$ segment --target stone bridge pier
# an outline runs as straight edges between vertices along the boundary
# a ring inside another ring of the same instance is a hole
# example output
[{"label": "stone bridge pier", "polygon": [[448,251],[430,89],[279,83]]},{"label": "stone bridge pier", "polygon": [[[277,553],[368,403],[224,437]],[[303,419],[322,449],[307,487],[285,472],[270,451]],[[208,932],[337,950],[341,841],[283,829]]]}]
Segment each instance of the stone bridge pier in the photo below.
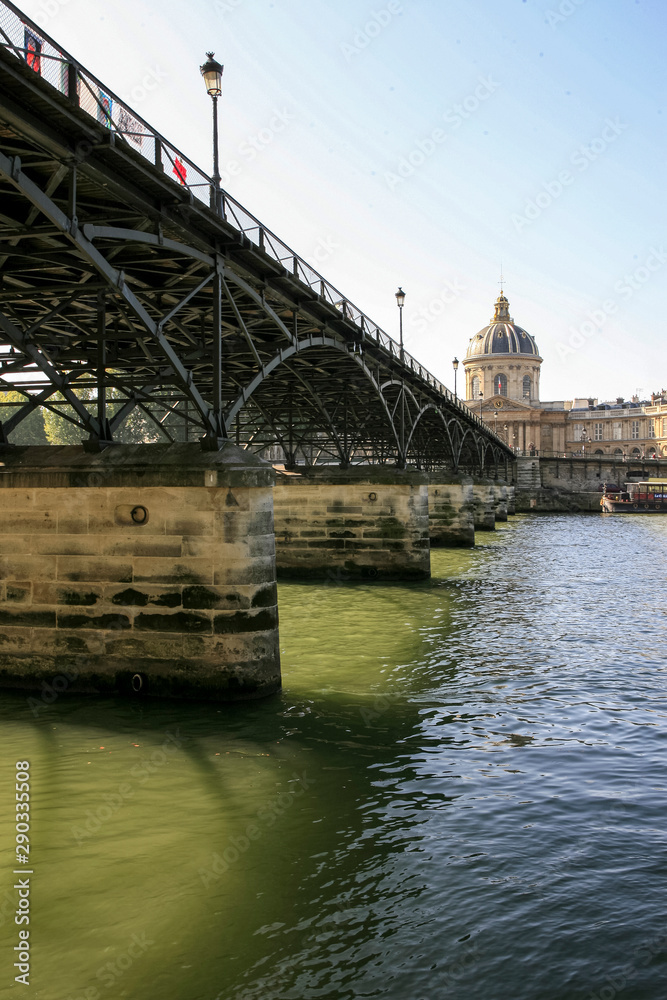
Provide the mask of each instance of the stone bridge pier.
[{"label": "stone bridge pier", "polygon": [[495,522],[506,522],[508,518],[508,488],[506,484],[502,483],[495,483],[494,488]]},{"label": "stone bridge pier", "polygon": [[274,508],[277,574],[281,578],[410,580],[428,578],[430,572],[428,476],[422,472],[385,467],[356,466],[345,469],[333,466],[318,466],[278,474],[274,495]]},{"label": "stone bridge pier", "polygon": [[219,452],[203,452],[198,444],[167,445],[118,445],[92,455],[81,447],[3,448],[0,475],[0,685],[29,689],[104,694],[127,694],[222,700],[257,698],[280,689],[280,670],[272,504],[273,468],[231,444]]},{"label": "stone bridge pier", "polygon": [[473,487],[474,519],[475,531],[495,531],[497,505],[496,500],[496,481],[489,479],[475,479]]},{"label": "stone bridge pier", "polygon": [[470,476],[451,474],[444,471],[429,473],[429,485],[428,489],[430,540],[432,547],[473,546],[475,533],[475,508],[473,480]]}]

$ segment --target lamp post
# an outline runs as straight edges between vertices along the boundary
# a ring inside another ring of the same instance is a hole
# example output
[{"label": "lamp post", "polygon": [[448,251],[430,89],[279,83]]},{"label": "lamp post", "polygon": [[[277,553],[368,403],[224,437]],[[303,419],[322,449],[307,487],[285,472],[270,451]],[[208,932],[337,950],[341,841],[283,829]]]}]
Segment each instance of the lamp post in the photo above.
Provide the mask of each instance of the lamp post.
[{"label": "lamp post", "polygon": [[585,453],[587,438],[587,432],[584,428],[582,431],[581,439],[582,443],[582,453],[583,457],[585,457]]},{"label": "lamp post", "polygon": [[509,447],[508,429],[508,425],[506,422],[504,425],[504,430],[505,442],[508,447]]},{"label": "lamp post", "polygon": [[222,93],[221,86],[224,67],[214,59],[214,52],[207,52],[207,61],[199,68],[204,79],[207,92],[211,97],[213,102],[213,158],[214,168],[212,183],[210,203],[213,210],[222,215],[222,202],[221,181],[219,169],[218,130],[218,119],[217,102]]},{"label": "lamp post", "polygon": [[399,311],[399,334],[400,356],[402,362],[404,357],[403,342],[403,327],[402,314],[405,298],[405,294],[400,285],[398,290],[395,294]]},{"label": "lamp post", "polygon": [[480,420],[483,420],[482,414],[483,400],[484,395],[482,390],[479,391],[480,407]]},{"label": "lamp post", "polygon": [[497,411],[494,411],[494,433],[497,437],[497,418],[498,416]]},{"label": "lamp post", "polygon": [[457,401],[457,373],[459,362],[456,355],[452,363],[454,374],[455,399]]}]

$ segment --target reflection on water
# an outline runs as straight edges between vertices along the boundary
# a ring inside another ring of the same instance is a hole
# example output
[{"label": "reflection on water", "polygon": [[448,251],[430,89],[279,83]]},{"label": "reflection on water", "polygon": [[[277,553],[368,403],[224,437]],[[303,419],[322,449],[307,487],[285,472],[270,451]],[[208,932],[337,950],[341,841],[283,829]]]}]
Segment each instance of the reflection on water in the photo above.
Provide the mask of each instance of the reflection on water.
[{"label": "reflection on water", "polygon": [[[266,702],[234,707],[59,698],[35,714],[21,694],[3,694],[0,845],[11,848],[14,761],[31,760],[32,798],[31,995],[40,1000],[302,1000],[312,998],[583,1000],[594,995],[663,1000],[667,940],[665,910],[665,564],[667,519],[558,515],[514,519],[473,551],[434,551],[432,581],[410,585],[283,585],[280,592],[284,691]],[[0,899],[0,932],[6,957],[17,941],[9,854]],[[0,996],[21,995],[6,960]]]}]

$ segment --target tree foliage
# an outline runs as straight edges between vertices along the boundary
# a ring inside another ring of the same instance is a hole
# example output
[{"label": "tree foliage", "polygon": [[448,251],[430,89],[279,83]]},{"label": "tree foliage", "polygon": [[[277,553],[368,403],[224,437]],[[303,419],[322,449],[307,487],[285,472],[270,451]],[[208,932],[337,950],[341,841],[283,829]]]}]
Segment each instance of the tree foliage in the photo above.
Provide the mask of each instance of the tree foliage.
[{"label": "tree foliage", "polygon": [[[49,443],[46,432],[44,420],[44,411],[38,407],[22,420],[10,436],[11,443],[21,446],[39,445],[43,446]],[[0,392],[0,422],[4,423],[11,419],[26,402],[26,397],[18,392],[13,391]]]},{"label": "tree foliage", "polygon": [[[58,392],[49,398],[49,402],[61,412],[56,413],[45,407],[39,407],[26,417],[9,436],[10,443],[18,445],[79,445],[90,436],[87,430],[60,414],[64,413],[78,419],[76,412],[70,402]],[[164,411],[150,407],[157,420],[153,420],[140,406],[136,406],[114,433],[114,440],[120,443],[153,443],[169,440],[166,434],[162,433],[157,423],[165,417]],[[15,391],[0,392],[0,421],[7,421],[26,401],[25,397]],[[71,386],[72,390],[91,415],[95,416],[97,411],[97,399],[95,386]],[[107,392],[107,414],[110,421],[126,402],[127,397],[117,389],[109,388]],[[170,434],[178,440],[178,431],[182,431],[182,427],[173,428],[173,419],[170,424]]]}]

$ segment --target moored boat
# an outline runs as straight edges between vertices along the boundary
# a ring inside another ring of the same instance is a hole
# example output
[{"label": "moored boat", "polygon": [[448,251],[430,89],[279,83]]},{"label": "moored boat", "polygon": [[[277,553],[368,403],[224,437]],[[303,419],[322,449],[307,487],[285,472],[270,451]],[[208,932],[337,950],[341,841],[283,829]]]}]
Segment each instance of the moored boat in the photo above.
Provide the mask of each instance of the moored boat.
[{"label": "moored boat", "polygon": [[602,511],[612,513],[649,513],[653,512],[667,513],[667,479],[649,479],[645,481],[626,483],[626,490],[611,494],[606,489],[600,501]]}]

